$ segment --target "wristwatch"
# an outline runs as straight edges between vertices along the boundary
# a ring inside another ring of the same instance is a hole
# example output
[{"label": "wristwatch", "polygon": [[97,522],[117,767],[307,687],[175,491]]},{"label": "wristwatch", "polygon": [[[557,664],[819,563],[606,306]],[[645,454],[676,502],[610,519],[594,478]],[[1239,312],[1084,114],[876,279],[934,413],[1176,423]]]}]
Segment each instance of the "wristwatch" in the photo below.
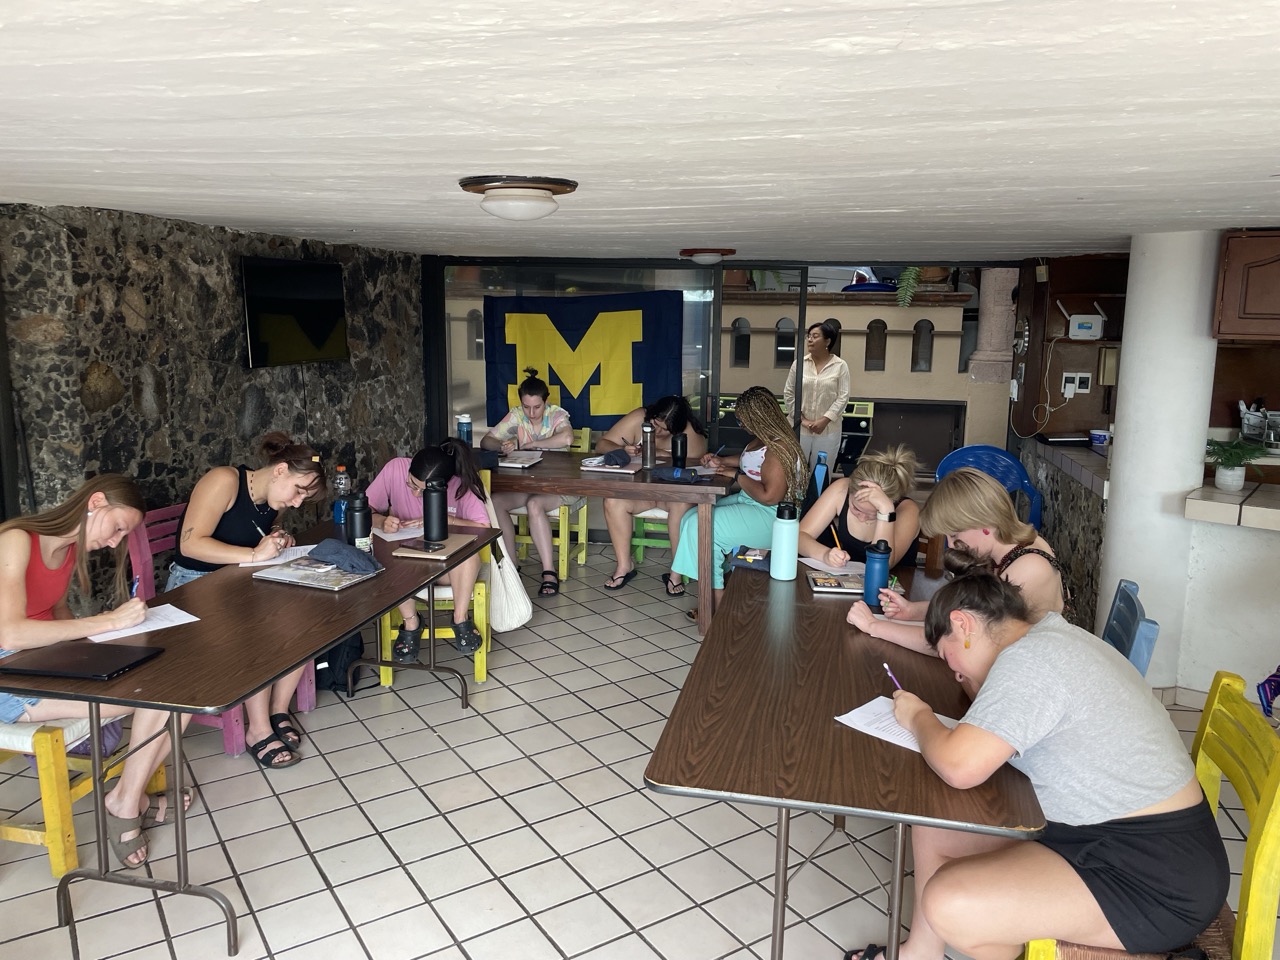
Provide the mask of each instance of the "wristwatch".
[{"label": "wristwatch", "polygon": [[876,517],[877,521],[892,522],[896,521],[896,511],[891,511],[888,513],[877,512]]}]

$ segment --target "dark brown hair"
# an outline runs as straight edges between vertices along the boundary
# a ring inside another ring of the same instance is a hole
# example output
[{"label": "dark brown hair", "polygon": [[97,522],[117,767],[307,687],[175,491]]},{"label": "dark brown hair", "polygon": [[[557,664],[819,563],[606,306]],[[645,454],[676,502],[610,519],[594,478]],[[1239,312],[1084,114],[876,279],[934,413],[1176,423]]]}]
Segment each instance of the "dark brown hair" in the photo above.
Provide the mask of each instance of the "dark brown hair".
[{"label": "dark brown hair", "polygon": [[989,626],[1012,620],[1031,622],[1031,615],[1019,587],[989,573],[981,572],[959,577],[940,588],[930,601],[926,614],[924,628],[926,641],[934,649],[951,628],[949,613],[962,609],[976,616]]},{"label": "dark brown hair", "polygon": [[299,475],[310,475],[316,478],[306,497],[307,501],[317,500],[326,494],[327,480],[324,468],[318,453],[310,447],[304,444],[295,443],[289,435],[281,431],[275,431],[265,435],[260,442],[259,452],[267,467],[282,463],[287,465],[290,472]]},{"label": "dark brown hair", "polygon": [[542,399],[544,403],[548,400],[550,392],[546,382],[537,377],[537,368],[527,367],[523,369],[528,375],[518,386],[518,397],[536,396]]}]

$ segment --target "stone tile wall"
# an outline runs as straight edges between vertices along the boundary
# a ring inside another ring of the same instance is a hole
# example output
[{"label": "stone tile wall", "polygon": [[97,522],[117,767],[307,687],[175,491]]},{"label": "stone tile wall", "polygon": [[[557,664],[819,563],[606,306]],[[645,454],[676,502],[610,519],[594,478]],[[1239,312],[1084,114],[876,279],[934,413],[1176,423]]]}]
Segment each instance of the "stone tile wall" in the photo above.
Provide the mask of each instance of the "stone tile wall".
[{"label": "stone tile wall", "polygon": [[[256,440],[271,429],[282,429],[324,453],[327,462],[353,464],[359,478],[368,480],[386,459],[418,449],[424,428],[420,263],[418,255],[243,232],[126,212],[85,208],[0,205],[0,281],[17,408],[26,439],[19,466],[30,470],[36,502],[30,504],[23,475],[23,512],[55,505],[87,475],[114,470],[138,478],[152,507],[185,499],[197,479],[213,465],[256,461]],[[337,261],[343,265],[350,360],[248,370],[238,259],[242,255]],[[312,506],[291,521],[296,526],[320,515]]]}]

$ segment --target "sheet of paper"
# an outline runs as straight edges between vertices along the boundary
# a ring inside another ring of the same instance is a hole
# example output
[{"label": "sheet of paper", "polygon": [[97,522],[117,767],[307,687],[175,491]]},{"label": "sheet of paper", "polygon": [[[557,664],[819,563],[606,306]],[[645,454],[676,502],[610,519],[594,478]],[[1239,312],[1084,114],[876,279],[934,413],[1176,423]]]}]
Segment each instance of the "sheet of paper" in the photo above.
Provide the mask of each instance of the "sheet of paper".
[{"label": "sheet of paper", "polygon": [[848,574],[863,575],[865,571],[865,562],[850,562],[841,567],[835,567],[818,560],[807,557],[799,557],[800,562],[805,564],[816,570],[832,574]]},{"label": "sheet of paper", "polygon": [[920,627],[924,627],[924,621],[904,620],[893,620],[881,613],[873,613],[872,616],[876,619],[895,623],[907,626]]},{"label": "sheet of paper", "polygon": [[147,608],[146,617],[143,622],[135,626],[106,632],[88,637],[92,642],[103,642],[191,622],[197,622],[199,618],[184,611],[171,604]]},{"label": "sheet of paper", "polygon": [[714,476],[721,472],[712,467],[698,465],[694,468],[697,475],[700,476]]},{"label": "sheet of paper", "polygon": [[421,538],[423,533],[423,525],[422,520],[410,521],[410,526],[402,527],[393,533],[389,533],[377,528],[373,528],[373,534],[381,539],[389,541],[399,541],[417,538]]},{"label": "sheet of paper", "polygon": [[[920,753],[920,748],[918,742],[912,733],[898,723],[893,712],[893,701],[890,697],[881,696],[843,715],[837,716],[836,720],[856,730]],[[940,722],[951,728],[955,727],[959,721],[936,714]]]},{"label": "sheet of paper", "polygon": [[273,558],[261,561],[247,562],[240,562],[239,567],[254,567],[269,566],[287,562],[309,554],[313,550],[315,545],[304,545],[285,548],[280,554]]}]

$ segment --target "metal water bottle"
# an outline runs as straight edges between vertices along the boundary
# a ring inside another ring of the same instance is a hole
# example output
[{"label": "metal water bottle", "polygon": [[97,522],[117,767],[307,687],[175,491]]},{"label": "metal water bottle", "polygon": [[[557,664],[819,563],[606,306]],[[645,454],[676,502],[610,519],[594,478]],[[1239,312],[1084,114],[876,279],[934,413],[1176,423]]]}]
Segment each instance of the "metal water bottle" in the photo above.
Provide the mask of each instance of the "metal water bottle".
[{"label": "metal water bottle", "polygon": [[656,466],[655,432],[651,423],[645,422],[642,426],[641,447],[642,467],[647,469]]},{"label": "metal water bottle", "polygon": [[882,612],[879,597],[880,591],[888,586],[889,578],[889,563],[891,549],[887,541],[882,539],[866,548],[866,555],[864,581],[864,600],[872,611],[878,613]]},{"label": "metal water bottle", "polygon": [[816,495],[820,497],[828,481],[829,470],[827,454],[826,451],[820,451],[817,456],[817,461],[814,469],[813,476]]},{"label": "metal water bottle", "polygon": [[333,521],[341,536],[345,539],[345,523],[349,499],[352,489],[352,481],[345,465],[339,463],[335,469],[334,486]]},{"label": "metal water bottle", "polygon": [[468,446],[472,445],[473,438],[472,425],[472,418],[470,414],[458,414],[456,418],[456,437]]},{"label": "metal water bottle", "polygon": [[447,482],[435,480],[425,483],[423,495],[423,540],[429,542],[444,542],[448,536]]},{"label": "metal water bottle", "polygon": [[672,436],[671,441],[672,466],[676,468],[685,468],[687,459],[687,451],[688,437],[684,432]]},{"label": "metal water bottle", "polygon": [[346,515],[347,543],[367,553],[372,553],[372,513],[366,496],[362,491],[351,496]]},{"label": "metal water bottle", "polygon": [[769,560],[770,576],[777,580],[794,580],[797,574],[799,521],[796,503],[789,501],[783,501],[778,504],[775,519],[772,526],[772,536]]}]

